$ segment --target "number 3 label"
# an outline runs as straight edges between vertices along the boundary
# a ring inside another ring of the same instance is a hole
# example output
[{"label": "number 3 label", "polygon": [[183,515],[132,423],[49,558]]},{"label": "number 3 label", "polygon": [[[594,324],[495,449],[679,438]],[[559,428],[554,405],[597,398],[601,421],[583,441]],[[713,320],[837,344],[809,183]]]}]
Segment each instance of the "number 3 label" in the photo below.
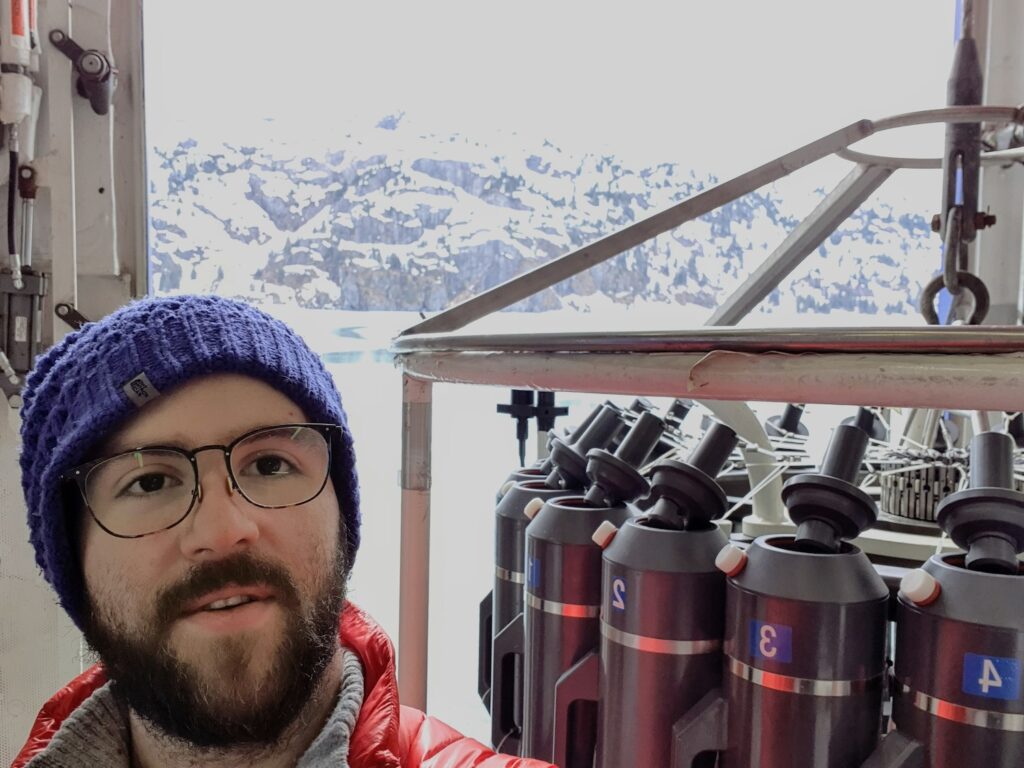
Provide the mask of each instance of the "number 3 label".
[{"label": "number 3 label", "polygon": [[612,582],[612,608],[625,611],[626,606],[625,602],[626,590],[626,585],[624,579],[620,578],[615,578]]},{"label": "number 3 label", "polygon": [[994,657],[968,653],[964,655],[962,686],[963,691],[969,694],[991,698],[1006,700],[1017,700],[1020,696],[1020,662],[1015,658]]},{"label": "number 3 label", "polygon": [[750,654],[754,659],[761,659],[783,663],[792,663],[792,628],[786,625],[768,623],[752,620],[750,624],[749,638]]}]

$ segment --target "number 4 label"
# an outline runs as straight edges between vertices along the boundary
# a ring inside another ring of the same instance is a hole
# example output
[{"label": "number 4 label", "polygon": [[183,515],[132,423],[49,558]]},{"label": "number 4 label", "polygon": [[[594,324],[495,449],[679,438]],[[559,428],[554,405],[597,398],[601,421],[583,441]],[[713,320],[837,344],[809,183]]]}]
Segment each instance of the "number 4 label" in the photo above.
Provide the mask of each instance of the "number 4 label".
[{"label": "number 4 label", "polygon": [[1017,700],[1020,696],[1020,662],[1013,658],[995,657],[968,653],[964,655],[962,686],[963,691],[969,694],[991,698],[1006,700]]}]

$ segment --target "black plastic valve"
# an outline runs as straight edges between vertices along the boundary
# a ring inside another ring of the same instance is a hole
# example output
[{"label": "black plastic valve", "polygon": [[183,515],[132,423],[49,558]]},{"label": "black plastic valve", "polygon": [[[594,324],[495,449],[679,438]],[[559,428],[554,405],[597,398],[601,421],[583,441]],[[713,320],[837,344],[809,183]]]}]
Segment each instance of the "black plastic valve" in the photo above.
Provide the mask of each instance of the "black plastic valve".
[{"label": "black plastic valve", "polygon": [[1017,448],[1024,448],[1024,413],[1018,412],[1011,417],[1008,423],[1007,428],[1008,433],[1014,440]]},{"label": "black plastic valve", "polygon": [[618,432],[622,423],[620,410],[605,404],[592,422],[574,442],[570,443],[558,438],[552,440],[550,460],[553,466],[545,481],[548,487],[556,489],[577,490],[585,487],[588,481],[587,474],[587,452],[594,448],[604,448]]},{"label": "black plastic valve", "polygon": [[678,429],[681,424],[692,409],[694,404],[691,400],[677,399],[672,401],[667,410],[665,418],[667,423]]},{"label": "black plastic valve", "polygon": [[666,459],[654,467],[650,491],[657,500],[644,516],[644,524],[650,527],[673,530],[690,530],[707,528],[713,520],[722,516],[727,506],[727,496],[715,479],[738,443],[738,436],[730,427],[714,421],[685,463]]},{"label": "black plastic valve", "polygon": [[510,415],[516,423],[516,437],[518,445],[520,467],[525,465],[526,444],[528,435],[529,420],[535,416],[536,412],[534,405],[534,393],[530,390],[512,389],[511,394],[511,402],[507,404],[500,404],[496,407],[498,413]]},{"label": "black plastic valve", "polygon": [[587,474],[592,483],[585,497],[587,502],[595,506],[613,506],[621,502],[628,502],[645,496],[649,490],[649,484],[638,469],[648,457],[664,431],[665,425],[660,418],[649,412],[644,411],[613,454],[601,448],[591,449],[588,453]]},{"label": "black plastic valve", "polygon": [[882,420],[874,410],[866,408],[860,408],[855,416],[849,417],[843,420],[842,424],[853,424],[866,432],[872,440],[881,442],[886,440],[887,436],[887,428]]},{"label": "black plastic valve", "polygon": [[555,399],[556,393],[548,391],[539,391],[537,394],[537,401],[535,417],[537,422],[537,428],[539,433],[546,433],[554,428],[556,419],[561,416],[567,416],[569,408],[555,405]]},{"label": "black plastic valve", "polygon": [[952,494],[941,502],[937,511],[938,524],[966,553],[965,565],[969,570],[1016,575],[1019,571],[1017,555],[1024,550],[1024,494],[1015,490],[1013,466],[1014,439],[1007,434],[999,432],[984,432],[975,436],[971,444],[969,488]]},{"label": "black plastic valve", "polygon": [[617,410],[617,407],[610,401],[606,401],[592,410],[582,422],[569,433],[568,437],[564,438],[552,435],[548,442],[548,448],[549,454],[540,465],[537,472],[546,476],[555,468],[554,463],[550,454],[553,449],[555,439],[571,444],[580,438],[597,417],[600,413],[603,406],[607,406]]},{"label": "black plastic valve", "polygon": [[787,404],[781,415],[770,417],[765,425],[768,436],[779,437],[790,435],[808,436],[808,428],[801,421],[804,410],[804,405]]},{"label": "black plastic valve", "polygon": [[802,474],[792,478],[783,486],[782,497],[791,518],[798,525],[795,540],[797,548],[811,553],[836,553],[840,551],[842,540],[853,539],[877,520],[878,511],[875,503],[867,494],[854,484],[866,451],[869,438],[867,433],[855,424],[866,418],[860,412],[854,424],[840,424],[833,433],[819,473]]}]

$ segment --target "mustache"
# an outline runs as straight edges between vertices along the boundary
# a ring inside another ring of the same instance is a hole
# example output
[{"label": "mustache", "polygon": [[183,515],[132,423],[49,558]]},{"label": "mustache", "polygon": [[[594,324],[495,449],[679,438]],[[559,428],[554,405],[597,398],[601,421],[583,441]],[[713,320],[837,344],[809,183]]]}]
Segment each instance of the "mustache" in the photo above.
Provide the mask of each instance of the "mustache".
[{"label": "mustache", "polygon": [[241,553],[229,557],[196,565],[178,582],[163,590],[155,600],[155,617],[158,627],[166,627],[186,613],[185,606],[208,593],[228,585],[247,586],[267,586],[275,590],[279,599],[285,607],[298,608],[300,603],[298,589],[284,568],[271,562],[257,558],[249,553]]}]

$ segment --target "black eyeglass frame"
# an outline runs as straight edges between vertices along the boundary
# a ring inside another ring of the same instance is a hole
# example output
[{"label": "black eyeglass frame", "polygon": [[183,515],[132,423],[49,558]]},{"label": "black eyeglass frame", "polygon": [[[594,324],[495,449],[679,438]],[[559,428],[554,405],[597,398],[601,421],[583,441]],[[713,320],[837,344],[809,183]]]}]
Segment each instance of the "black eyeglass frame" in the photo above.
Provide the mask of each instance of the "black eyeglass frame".
[{"label": "black eyeglass frame", "polygon": [[[223,454],[231,487],[253,506],[264,509],[281,509],[299,506],[311,502],[321,494],[330,479],[333,460],[334,441],[341,433],[342,425],[326,423],[288,423],[260,427],[249,431],[235,438],[228,444],[208,444],[189,450],[178,446],[146,445],[124,450],[115,454],[98,458],[72,468],[59,475],[62,482],[75,484],[92,518],[100,528],[116,538],[133,539],[145,537],[171,529],[183,522],[193,510],[200,495],[200,483],[197,457],[199,453],[211,450],[220,450]],[[89,475],[94,468],[102,463],[148,449],[173,452],[187,458],[192,467],[194,479],[192,497],[187,510],[174,522],[161,528],[141,534],[126,535],[112,531],[99,520],[89,502],[86,486]],[[240,442],[263,432],[300,427],[315,429],[324,438],[328,448],[327,469],[323,481],[315,493],[304,501],[283,505],[264,505],[253,501],[238,484],[231,465],[231,452]]]}]

